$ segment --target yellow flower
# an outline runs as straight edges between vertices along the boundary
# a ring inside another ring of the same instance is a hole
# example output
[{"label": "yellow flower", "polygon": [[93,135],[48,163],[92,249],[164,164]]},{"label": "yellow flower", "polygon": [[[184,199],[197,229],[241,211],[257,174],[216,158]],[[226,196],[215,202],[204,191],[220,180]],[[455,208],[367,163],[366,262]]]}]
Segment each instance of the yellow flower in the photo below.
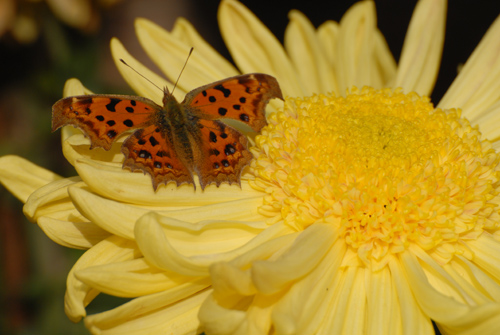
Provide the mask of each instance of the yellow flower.
[{"label": "yellow flower", "polygon": [[[140,333],[275,334],[433,333],[431,319],[446,333],[496,333],[500,319],[499,217],[499,134],[495,122],[500,113],[497,51],[500,47],[500,19],[495,22],[436,109],[428,100],[437,74],[443,44],[446,3],[442,0],[421,0],[416,7],[398,66],[395,62],[380,32],[376,29],[374,3],[368,0],[354,5],[338,24],[330,21],[315,29],[303,14],[292,10],[285,37],[285,49],[249,10],[234,0],[223,0],[219,12],[220,30],[240,72],[266,72],[277,78],[287,98],[284,106],[273,100],[268,111],[269,124],[255,140],[253,165],[242,176],[241,186],[201,187],[166,185],[154,193],[149,176],[123,170],[119,142],[109,152],[88,149],[89,141],[72,126],[62,129],[63,152],[78,173],[78,177],[62,178],[15,156],[0,157],[0,181],[25,204],[24,211],[53,240],[68,247],[87,249],[67,277],[66,313],[74,322],[86,316],[85,308],[99,292],[134,299],[114,309],[84,318],[92,333]],[[175,80],[190,47],[196,48],[175,92],[178,98],[195,87],[240,73],[209,46],[186,20],[179,20],[171,33],[146,20],[136,20],[136,33],[145,50],[167,77]],[[163,93],[118,61],[120,57],[159,86],[172,86],[132,58],[115,38],[110,44],[117,66],[130,86],[139,94],[161,103]],[[64,96],[89,93],[77,80],[68,80]]]}]

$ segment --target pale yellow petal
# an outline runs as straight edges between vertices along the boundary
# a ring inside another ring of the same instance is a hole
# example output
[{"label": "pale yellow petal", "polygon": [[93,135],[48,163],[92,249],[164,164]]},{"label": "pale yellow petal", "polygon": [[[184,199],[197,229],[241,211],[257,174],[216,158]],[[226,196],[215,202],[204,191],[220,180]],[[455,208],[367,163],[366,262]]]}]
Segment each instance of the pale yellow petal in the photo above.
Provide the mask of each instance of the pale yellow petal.
[{"label": "pale yellow petal", "polygon": [[155,211],[160,215],[168,217],[176,220],[181,220],[190,226],[185,229],[199,230],[202,227],[222,218],[227,221],[238,220],[249,223],[251,225],[257,222],[264,227],[268,226],[264,223],[265,218],[260,215],[257,210],[259,205],[262,201],[262,197],[257,197],[217,203],[201,206],[175,206],[175,203],[171,203],[165,202],[165,206],[158,207],[140,206],[109,200],[82,188],[73,187],[69,189],[69,194],[73,202],[80,212],[87,218],[107,231],[127,239],[134,239],[134,229],[136,221],[142,216],[150,211]]},{"label": "pale yellow petal", "polygon": [[270,294],[275,293],[280,290],[292,280],[296,280],[305,275],[312,270],[324,256],[326,252],[336,240],[336,234],[334,229],[328,225],[315,224],[309,227],[302,232],[287,252],[277,259],[272,261],[258,261],[254,263],[252,268],[254,283],[258,290],[264,294]]},{"label": "pale yellow petal", "polygon": [[472,121],[483,115],[483,113],[500,99],[500,59],[499,55],[500,45],[500,17],[498,17],[491,26],[462,69],[442,99],[437,106],[440,108],[461,108],[463,111],[463,116]]},{"label": "pale yellow petal", "polygon": [[400,261],[392,256],[392,260],[388,263],[391,273],[392,284],[396,291],[398,297],[400,313],[401,313],[401,322],[403,326],[403,329],[412,329],[412,332],[417,335],[433,334],[433,326],[428,316],[424,314],[413,295],[410,284],[407,279]]},{"label": "pale yellow petal", "polygon": [[0,182],[5,188],[22,202],[25,203],[30,195],[39,188],[47,184],[62,178],[62,177],[48,170],[34,164],[26,159],[12,155],[9,155],[0,157]]},{"label": "pale yellow petal", "polygon": [[89,267],[75,272],[75,277],[90,286],[106,294],[122,297],[136,297],[174,289],[182,283],[187,285],[194,280],[194,278],[180,275],[176,273],[163,271],[151,265],[143,258],[130,260]]},{"label": "pale yellow petal", "polygon": [[373,68],[373,72],[372,77],[376,86],[379,87],[394,87],[394,82],[396,77],[397,67],[396,62],[382,33],[377,29],[374,36],[375,40],[375,46],[374,55],[375,65]]},{"label": "pale yellow petal", "polygon": [[457,334],[461,333],[476,334],[495,334],[500,320],[500,303],[489,303],[478,305],[471,305],[463,304],[450,297],[444,295],[431,286],[416,257],[410,252],[404,252],[401,257],[407,280],[412,288],[414,295],[423,311],[433,320],[439,324],[441,329],[447,332]]},{"label": "pale yellow petal", "polygon": [[178,334],[197,335],[202,332],[199,328],[199,322],[197,319],[198,312],[202,303],[212,291],[208,289],[202,289],[208,285],[203,283],[199,285],[198,291],[193,290],[196,287],[191,288],[193,296],[186,296],[185,290],[179,290],[179,293],[169,291],[141,297],[124,304],[114,309],[101,313],[89,316],[85,320],[85,324],[90,331],[95,334],[108,335],[135,334],[139,335],[148,334]]},{"label": "pale yellow petal", "polygon": [[29,196],[23,209],[24,215],[31,221],[35,223],[40,216],[46,216],[52,213],[56,213],[68,210],[74,209],[74,206],[70,200],[67,193],[67,186],[81,183],[81,179],[78,177],[71,177],[73,178],[58,179],[39,188]]},{"label": "pale yellow petal", "polygon": [[[227,66],[219,66],[220,61],[215,63],[209,61],[214,57],[215,50],[206,51],[213,56],[210,58],[204,54],[205,49],[210,48],[204,42],[205,47],[200,49],[195,48],[187,63],[186,62],[190,50],[193,45],[176,37],[171,33],[150,21],[145,19],[137,19],[135,24],[137,37],[142,46],[148,55],[169,79],[174,83],[179,77],[178,87],[187,92],[200,86],[235,75],[240,74],[234,69],[230,70]],[[181,74],[184,63],[186,66]]]},{"label": "pale yellow petal", "polygon": [[224,183],[217,187],[214,185],[208,185],[203,192],[197,182],[196,191],[192,185],[184,184],[177,187],[174,183],[170,183],[166,186],[160,186],[156,192],[153,190],[151,177],[142,173],[133,173],[118,166],[101,163],[88,159],[82,159],[77,161],[75,167],[78,173],[93,191],[105,197],[128,203],[155,206],[161,206],[167,203],[173,206],[184,206],[203,205],[254,197],[263,194],[250,187],[243,174],[242,178],[241,187]]},{"label": "pale yellow petal", "polygon": [[138,220],[135,229],[136,241],[147,259],[159,268],[192,276],[202,276],[208,274],[208,266],[215,262],[230,260],[242,254],[246,251],[254,247],[256,243],[254,239],[262,240],[261,233],[265,231],[268,226],[263,222],[236,222],[221,220],[210,221],[197,225],[163,216],[154,212],[145,215]]},{"label": "pale yellow petal", "polygon": [[[88,159],[112,166],[121,167],[124,157],[121,151],[122,142],[126,139],[126,136],[118,138],[112,145],[111,149],[107,151],[101,148],[90,149],[90,139],[82,134],[78,129],[78,133],[72,134],[63,141],[62,146],[64,156],[71,165],[75,166],[77,160],[82,159]],[[62,130],[71,129],[76,129],[68,125]]]},{"label": "pale yellow petal", "polygon": [[373,85],[372,74],[373,74],[372,67],[375,66],[373,56],[375,44],[376,19],[375,7],[373,1],[363,1],[355,4],[345,13],[340,22],[340,27],[337,44],[336,71],[337,77],[338,91],[342,94],[353,86],[362,87],[366,85]]},{"label": "pale yellow petal", "polygon": [[304,14],[293,9],[289,14],[290,21],[286,29],[285,34],[284,44],[298,77],[302,89],[303,95],[309,96],[315,94],[337,91],[333,69],[329,66],[325,56],[323,53],[314,27]]},{"label": "pale yellow petal", "polygon": [[102,241],[88,250],[80,257],[71,270],[68,275],[67,282],[67,288],[65,298],[65,311],[68,318],[74,322],[78,322],[82,317],[86,316],[85,308],[99,293],[98,291],[78,280],[74,274],[75,272],[88,267],[133,259],[142,256],[134,242],[115,236],[111,236]]},{"label": "pale yellow petal", "polygon": [[[387,266],[381,270],[376,272],[369,271],[365,272],[366,279],[367,315],[367,323],[366,328],[370,334],[396,334],[401,333],[402,329],[401,320],[401,309],[392,281],[391,275]],[[391,323],[386,321],[391,319]]]},{"label": "pale yellow petal", "polygon": [[[142,64],[128,52],[117,38],[111,38],[110,46],[114,62],[122,76],[131,88],[140,96],[148,98],[152,100],[161,107],[164,95],[163,88],[167,87],[170,91],[172,88],[172,84],[168,83],[167,80],[161,77]],[[182,98],[185,92],[176,91],[176,96]],[[133,70],[121,62],[120,59],[122,59],[135,70]]]},{"label": "pale yellow petal", "polygon": [[78,221],[84,217],[78,216],[79,213],[75,211],[70,214],[75,218],[71,221],[57,219],[45,216],[41,217],[36,221],[38,225],[51,240],[63,246],[74,249],[88,249],[112,235],[98,226],[91,222],[83,222]]},{"label": "pale yellow petal", "polygon": [[218,53],[211,45],[204,40],[191,24],[190,22],[182,18],[178,18],[173,27],[171,34],[176,38],[193,47],[199,54],[203,55],[203,58],[210,64],[223,76],[228,77],[238,75],[239,71],[225,58]]},{"label": "pale yellow petal", "polygon": [[342,241],[337,241],[330,249],[318,266],[309,274],[299,281],[294,283],[288,292],[277,302],[272,315],[273,323],[278,333],[317,334],[328,330],[323,328],[326,321],[326,314],[331,307],[333,296],[336,292],[333,284],[337,275],[341,274],[342,270],[339,269],[346,245]]},{"label": "pale yellow petal", "polygon": [[482,293],[486,296],[495,301],[500,301],[500,286],[498,282],[482,269],[479,266],[467,259],[462,256],[458,256],[453,259],[451,263],[451,267],[463,278],[469,283],[474,286],[476,290]]},{"label": "pale yellow petal", "polygon": [[[353,306],[353,303],[357,301],[356,299],[352,299],[351,294],[355,295],[355,297],[358,297],[359,292],[355,293],[356,290],[364,292],[364,287],[360,287],[362,284],[359,273],[358,268],[354,267],[349,267],[334,278],[334,282],[332,286],[334,291],[332,294],[334,300],[327,311],[326,319],[323,328],[333,334],[339,334],[343,332],[347,334],[354,334],[356,325],[351,324],[358,321],[358,325],[364,325],[364,321],[356,320],[352,314],[358,312],[358,308],[363,306]],[[359,314],[364,316],[364,312]]]},{"label": "pale yellow petal", "polygon": [[81,81],[75,78],[71,78],[66,81],[63,90],[63,97],[66,97],[78,95],[93,94],[93,92],[91,91],[82,84]]},{"label": "pale yellow petal", "polygon": [[284,95],[295,96],[301,96],[303,92],[298,79],[295,73],[293,66],[280,43],[276,38],[262,22],[241,3],[233,0],[225,0],[221,2],[218,15],[221,33],[228,48],[235,62],[243,73],[254,72],[262,72],[276,77],[283,91]]},{"label": "pale yellow petal", "polygon": [[474,253],[474,263],[478,266],[492,275],[496,278],[500,278],[500,242],[496,241],[490,234],[484,233],[476,240],[468,241],[468,245]]},{"label": "pale yellow petal", "polygon": [[487,139],[490,141],[495,142],[500,140],[500,127],[498,126],[500,123],[500,101],[497,102],[488,108],[487,108],[479,115],[475,118],[474,123],[479,125],[479,129],[482,134],[482,138]]},{"label": "pale yellow petal", "polygon": [[405,92],[409,92],[414,91],[421,95],[430,95],[434,86],[437,76],[441,59],[444,40],[446,16],[446,9],[447,5],[445,0],[422,0],[417,3],[406,35],[398,68],[396,80],[394,86],[403,88]]},{"label": "pale yellow petal", "polygon": [[248,335],[248,320],[244,310],[225,308],[216,301],[212,295],[209,295],[203,303],[200,309],[199,318],[203,328],[207,334],[234,335]]},{"label": "pale yellow petal", "polygon": [[366,272],[372,270],[365,268],[359,268],[353,279],[353,288],[350,292],[350,296],[348,302],[345,306],[346,312],[346,316],[344,320],[344,324],[343,331],[348,334],[355,334],[364,335],[367,326],[366,322],[368,318],[367,302],[366,296],[367,294],[365,276]]},{"label": "pale yellow petal", "polygon": [[[331,73],[334,73],[334,68],[336,60],[337,50],[336,52],[338,38],[339,28],[339,24],[334,21],[326,21],[318,27],[317,32],[317,36],[322,52],[325,56],[326,60],[329,65]],[[332,91],[336,93],[336,91]]]}]

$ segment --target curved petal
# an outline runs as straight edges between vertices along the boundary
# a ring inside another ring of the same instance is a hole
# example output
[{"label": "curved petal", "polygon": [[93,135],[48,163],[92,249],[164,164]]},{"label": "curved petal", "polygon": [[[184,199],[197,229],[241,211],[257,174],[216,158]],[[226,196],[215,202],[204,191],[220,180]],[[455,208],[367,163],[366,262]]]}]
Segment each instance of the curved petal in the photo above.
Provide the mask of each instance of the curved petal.
[{"label": "curved petal", "polygon": [[181,285],[178,287],[177,292],[168,291],[141,297],[133,300],[114,309],[94,315],[88,316],[85,320],[85,325],[92,333],[105,335],[118,334],[142,335],[146,333],[151,334],[171,333],[196,335],[201,333],[197,317],[199,309],[202,303],[211,292],[209,289],[203,289],[209,285],[200,280],[197,286],[191,284],[188,291]]},{"label": "curved petal", "polygon": [[[263,194],[250,187],[247,182],[242,182],[240,187],[236,185],[222,184],[218,187],[211,185],[207,186],[203,192],[199,186],[194,190],[193,185],[184,184],[177,187],[174,183],[159,187],[156,193],[153,189],[151,182],[151,178],[141,173],[133,173],[120,167],[96,162],[92,160],[82,158],[76,162],[75,167],[78,173],[91,189],[98,194],[115,200],[142,205],[157,206],[161,206],[167,203],[173,206],[191,206],[195,204],[199,206],[209,204],[247,198],[251,198]],[[242,176],[243,181],[246,176]]]},{"label": "curved petal", "polygon": [[43,186],[54,181],[61,179],[62,177],[27,160],[18,156],[10,155],[0,157],[0,183],[16,197],[22,202],[25,203],[33,192]]},{"label": "curved petal", "polygon": [[262,201],[262,197],[249,198],[211,204],[202,204],[198,207],[194,200],[190,205],[178,206],[172,202],[165,202],[164,206],[160,207],[140,206],[129,204],[107,199],[82,188],[70,187],[69,194],[74,204],[83,215],[107,231],[127,239],[134,239],[134,229],[136,221],[142,216],[153,210],[160,215],[166,216],[174,219],[197,224],[193,229],[200,229],[196,226],[202,226],[222,217],[226,220],[243,220],[243,222],[262,221],[265,219],[259,214],[257,208]]},{"label": "curved petal", "polygon": [[498,126],[500,123],[500,101],[497,102],[488,108],[487,108],[479,115],[475,119],[475,124],[479,125],[479,129],[482,133],[482,137],[489,140],[493,142],[498,142],[500,139],[500,127]]},{"label": "curved petal", "polygon": [[[336,52],[338,38],[339,28],[339,24],[334,21],[326,21],[318,27],[317,32],[317,36],[319,44],[322,50],[321,52],[325,55],[326,60],[330,67],[329,72],[335,76],[334,68],[335,66],[337,51]],[[333,92],[338,93],[334,89]],[[335,85],[336,88],[336,82]]]},{"label": "curved petal", "polygon": [[338,89],[341,95],[353,86],[362,87],[368,85],[373,87],[373,81],[372,79],[374,63],[373,55],[375,43],[376,19],[375,7],[373,1],[363,1],[355,4],[345,13],[340,22],[340,28],[338,36],[336,64],[336,69]]},{"label": "curved petal", "polygon": [[332,68],[328,66],[328,63],[323,53],[313,25],[304,14],[296,10],[292,10],[289,14],[290,22],[286,29],[285,34],[284,44],[288,54],[300,79],[299,80],[302,89],[303,95],[309,96],[314,94],[325,93],[337,90],[336,84]]},{"label": "curved petal", "polygon": [[68,318],[74,322],[78,322],[82,317],[86,316],[85,308],[99,293],[98,291],[77,279],[74,273],[88,267],[139,258],[141,254],[134,242],[115,236],[112,236],[102,241],[88,250],[80,257],[71,270],[68,275],[67,282],[67,288],[65,296],[65,311]]},{"label": "curved petal", "polygon": [[409,252],[404,252],[401,257],[403,261],[402,264],[408,281],[420,306],[429,317],[437,322],[443,330],[456,334],[474,333],[481,334],[496,334],[496,328],[500,321],[500,304],[492,302],[474,306],[471,306],[458,302],[454,299],[443,294],[435,289],[429,282],[415,256]]},{"label": "curved petal", "polygon": [[196,276],[208,275],[208,267],[215,262],[227,261],[240,257],[250,257],[249,251],[271,239],[289,232],[281,225],[275,225],[265,228],[265,224],[257,222],[233,222],[221,220],[206,223],[199,226],[183,221],[170,218],[151,212],[137,221],[135,232],[136,240],[147,259],[159,268],[170,271],[174,271],[185,275]]},{"label": "curved petal", "polygon": [[[152,71],[142,64],[129,53],[126,50],[121,42],[116,38],[112,38],[110,44],[111,51],[114,62],[122,76],[128,84],[138,95],[149,98],[161,106],[163,101],[164,93],[163,88],[167,87],[170,91],[173,86],[164,79]],[[185,92],[176,91],[175,97],[182,97]],[[127,66],[120,61],[122,58],[130,67]]]},{"label": "curved petal", "polygon": [[244,5],[237,1],[231,0],[223,0],[219,8],[219,22],[221,33],[228,48],[235,62],[243,73],[254,72],[260,72],[272,75],[276,77],[285,95],[294,96],[302,96],[302,89],[298,79],[295,75],[294,68],[280,43],[255,15],[248,10]]},{"label": "curved petal", "polygon": [[446,14],[446,1],[442,0],[423,0],[418,2],[414,11],[405,39],[394,85],[403,88],[405,92],[409,92],[414,91],[421,95],[430,95],[434,86],[437,76],[441,59],[444,42]]},{"label": "curved petal", "polygon": [[61,220],[49,217],[40,217],[37,221],[38,225],[51,240],[65,247],[84,250],[92,247],[101,241],[112,235],[109,232],[104,230],[98,226],[91,222],[75,222],[76,220],[69,221]]},{"label": "curved petal", "polygon": [[288,251],[284,253],[278,258],[272,261],[257,261],[253,264],[252,271],[252,275],[254,283],[258,290],[264,294],[273,294],[280,290],[292,280],[296,280],[303,276],[312,270],[324,256],[327,251],[336,240],[336,233],[331,226],[318,224],[314,224],[303,231],[295,241]]},{"label": "curved petal", "polygon": [[396,77],[397,70],[397,66],[396,62],[382,33],[377,28],[375,35],[375,42],[374,59],[376,63],[374,69],[373,79],[377,87],[394,87],[394,81]]},{"label": "curved petal", "polygon": [[500,57],[498,57],[500,50],[500,40],[498,37],[500,34],[500,15],[493,23],[460,72],[442,99],[437,106],[439,108],[461,108],[463,111],[463,116],[474,122],[490,107],[500,99]]},{"label": "curved petal", "polygon": [[73,178],[58,179],[39,188],[30,195],[23,208],[24,215],[32,222],[36,222],[39,217],[49,215],[52,213],[65,212],[63,211],[74,209],[74,207],[67,194],[67,186],[81,183],[81,179],[78,177],[71,177]]},{"label": "curved petal", "polygon": [[190,22],[182,18],[178,18],[173,27],[171,34],[178,39],[193,47],[200,53],[207,62],[217,69],[218,73],[221,73],[222,76],[228,77],[238,75],[239,71],[227,60],[223,57],[208,43],[201,37],[191,24]]},{"label": "curved petal", "polygon": [[188,283],[193,282],[193,278],[163,271],[150,265],[144,258],[130,260],[100,265],[89,267],[75,272],[75,276],[84,283],[104,293],[120,297],[135,297],[147,295],[169,290],[176,290],[178,285],[188,286]]},{"label": "curved petal", "polygon": [[[137,19],[135,24],[136,28],[136,33],[141,44],[148,55],[169,79],[174,83],[178,78],[178,87],[187,92],[205,84],[239,74],[227,61],[221,62],[222,57],[215,52],[206,42],[202,43],[198,43],[202,48],[195,48],[186,65],[186,61],[190,50],[193,45],[176,37],[159,26],[146,19]],[[214,64],[210,61],[214,58],[218,60]],[[184,24],[185,29],[191,27]],[[195,31],[191,36],[195,33],[198,38],[201,39]],[[210,56],[206,57],[205,50]],[[181,75],[181,70],[186,66]]]}]

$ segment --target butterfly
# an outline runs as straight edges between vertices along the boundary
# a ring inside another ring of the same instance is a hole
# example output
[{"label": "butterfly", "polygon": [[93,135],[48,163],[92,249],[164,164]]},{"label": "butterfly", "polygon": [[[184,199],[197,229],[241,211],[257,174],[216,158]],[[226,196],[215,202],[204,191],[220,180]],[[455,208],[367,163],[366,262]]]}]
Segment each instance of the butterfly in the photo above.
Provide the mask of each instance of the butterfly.
[{"label": "butterfly", "polygon": [[122,144],[121,150],[125,157],[123,167],[134,171],[139,170],[151,176],[154,191],[158,189],[159,185],[174,181],[178,186],[185,183],[191,184],[196,188],[192,174],[197,173],[202,190],[209,184],[219,185],[223,182],[240,184],[242,169],[250,163],[252,156],[247,147],[248,141],[246,137],[234,128],[220,121],[224,118],[236,120],[248,125],[255,131],[260,131],[267,123],[265,116],[265,108],[270,99],[277,98],[283,100],[282,92],[276,79],[272,76],[260,73],[252,73],[229,78],[196,88],[188,93],[180,104],[168,89],[164,87],[163,107],[144,97],[125,95],[83,95],[64,98],[54,104],[52,110],[52,132],[65,125],[72,125],[82,130],[91,140],[90,148],[100,147],[108,151],[114,141],[124,133],[130,130],[134,130]]}]

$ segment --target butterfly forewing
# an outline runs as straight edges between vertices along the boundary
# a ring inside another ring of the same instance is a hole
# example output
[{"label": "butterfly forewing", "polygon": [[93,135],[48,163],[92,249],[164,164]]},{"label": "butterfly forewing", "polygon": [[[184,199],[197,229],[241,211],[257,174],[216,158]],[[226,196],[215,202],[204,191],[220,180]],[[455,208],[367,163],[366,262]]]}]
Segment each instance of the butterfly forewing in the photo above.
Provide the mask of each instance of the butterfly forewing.
[{"label": "butterfly forewing", "polygon": [[107,150],[111,149],[111,144],[125,131],[145,126],[148,122],[151,114],[156,110],[161,108],[148,99],[131,96],[109,95],[85,95],[81,96],[75,96],[62,99],[55,103],[53,107],[52,122],[52,132],[62,126],[70,124],[79,128],[91,139],[91,148],[96,147],[101,147]]},{"label": "butterfly forewing", "polygon": [[125,156],[125,160],[122,166],[129,168],[133,171],[140,170],[152,176],[153,185],[155,191],[161,183],[167,184],[170,181],[175,181],[177,185],[184,183],[189,183],[194,184],[192,174],[186,166],[182,159],[177,153],[171,138],[156,125],[151,125],[145,128],[137,130],[123,143],[122,150]]},{"label": "butterfly forewing", "polygon": [[184,101],[186,105],[195,107],[203,112],[209,118],[228,118],[240,121],[248,125],[257,132],[267,124],[265,117],[265,107],[269,100],[273,98],[283,98],[280,88],[275,78],[271,76],[258,73],[254,73],[230,78],[200,87],[188,93]]}]

